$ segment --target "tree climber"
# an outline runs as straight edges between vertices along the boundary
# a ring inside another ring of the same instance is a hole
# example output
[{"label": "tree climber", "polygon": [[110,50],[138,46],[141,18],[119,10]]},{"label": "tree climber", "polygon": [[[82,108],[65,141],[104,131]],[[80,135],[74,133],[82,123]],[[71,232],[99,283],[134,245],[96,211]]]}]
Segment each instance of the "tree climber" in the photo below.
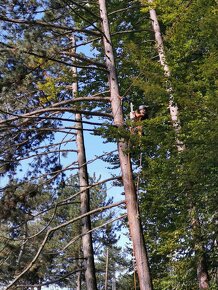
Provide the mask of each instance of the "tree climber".
[{"label": "tree climber", "polygon": [[[135,122],[139,122],[148,119],[148,114],[147,110],[148,106],[144,105],[140,105],[136,111],[133,111],[133,106],[131,102],[131,106],[130,119]],[[131,128],[131,132],[134,133],[134,132],[138,132],[139,136],[142,136],[143,134],[142,125],[140,125],[135,128]]]}]

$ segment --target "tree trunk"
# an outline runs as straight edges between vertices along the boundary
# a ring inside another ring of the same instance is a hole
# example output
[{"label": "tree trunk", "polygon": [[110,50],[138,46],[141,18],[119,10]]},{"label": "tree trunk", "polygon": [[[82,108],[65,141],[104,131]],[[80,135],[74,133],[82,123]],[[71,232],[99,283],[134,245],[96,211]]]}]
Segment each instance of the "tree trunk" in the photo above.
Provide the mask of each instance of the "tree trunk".
[{"label": "tree trunk", "polygon": [[198,258],[197,256],[197,274],[199,289],[201,290],[205,289],[209,289],[209,276],[207,270],[207,266],[206,259],[204,255],[205,254],[201,254]]},{"label": "tree trunk", "polygon": [[[207,264],[202,243],[199,239],[199,237],[196,237],[195,232],[198,231],[199,233],[201,227],[196,216],[197,212],[195,206],[190,206],[190,212],[194,213],[195,217],[191,216],[191,221],[193,228],[193,236],[195,239],[195,250],[197,258],[197,274],[199,289],[209,289],[209,278],[207,270]],[[166,57],[165,56],[163,40],[161,35],[160,26],[158,21],[156,12],[154,9],[150,9],[150,17],[152,22],[152,26],[155,34],[155,39],[157,44],[157,48],[159,56],[160,62],[163,67],[166,77],[170,77],[170,70],[166,61]],[[170,94],[169,106],[171,118],[176,134],[178,134],[181,129],[180,122],[178,116],[178,107],[173,100],[172,90],[172,86],[169,84],[168,90]],[[178,152],[185,151],[185,144],[177,138],[176,140]],[[148,0],[149,4],[153,2],[153,0]]]},{"label": "tree trunk", "polygon": [[[83,130],[82,117],[78,112],[75,116],[77,132],[76,135],[77,152],[79,171],[79,183],[81,192],[86,188],[86,190],[82,192],[80,196],[81,204],[81,215],[82,215],[90,211],[90,195],[88,187],[89,185],[85,151]],[[91,229],[91,223],[90,216],[86,216],[81,220],[82,226],[82,248],[85,261],[86,265],[85,266],[85,272],[86,290],[97,290],[97,285],[95,271],[94,258],[94,254],[92,242],[92,236],[91,232],[87,234]],[[72,67],[74,81],[72,85],[73,96],[76,97],[78,93],[77,72],[76,67]],[[75,45],[75,39],[73,35],[72,42],[74,48]]]},{"label": "tree trunk", "polygon": [[116,290],[116,277],[114,273],[114,277],[112,279],[112,290]]},{"label": "tree trunk", "polygon": [[105,290],[109,289],[108,288],[108,276],[109,262],[109,251],[107,247],[106,254],[106,259],[105,274]]},{"label": "tree trunk", "polygon": [[197,212],[197,210],[191,201],[190,212],[190,214],[192,226],[192,231],[194,243],[195,257],[196,255],[197,272],[198,286],[200,290],[207,289],[209,289],[209,277],[207,267],[207,262],[205,254],[204,245],[202,239],[201,227]]},{"label": "tree trunk", "polygon": [[[156,12],[154,9],[150,9],[149,14],[150,12],[150,18],[152,22],[152,26],[154,31],[158,54],[159,54],[159,59],[165,73],[165,76],[169,78],[171,74],[170,71],[168,64],[167,65],[164,49],[163,40],[161,35],[160,26],[158,21]],[[178,134],[181,128],[180,121],[178,115],[178,107],[176,103],[174,102],[174,98],[172,92],[172,87],[170,83],[168,81],[168,87],[167,89],[170,95],[169,102],[169,107],[171,119],[173,126],[175,130],[176,134]],[[183,151],[185,150],[185,146],[183,142],[177,138],[176,141],[176,145],[179,152]],[[150,3],[154,2],[152,0],[148,0],[149,4]]]},{"label": "tree trunk", "polygon": [[81,271],[78,271],[77,276],[77,281],[76,290],[81,290]]},{"label": "tree trunk", "polygon": [[27,235],[27,229],[28,231],[27,226],[27,222],[25,222],[24,225],[24,229],[23,229],[24,231],[23,240],[19,253],[17,260],[17,265],[18,269],[20,268],[20,264],[22,257],[24,253],[26,241]]},{"label": "tree trunk", "polygon": [[[133,178],[131,163],[130,157],[127,154],[128,145],[126,141],[120,139],[117,143],[120,163],[125,194],[127,211],[130,233],[131,238],[133,246],[133,249],[136,260],[137,271],[139,279],[140,289],[143,290],[153,290],[152,285],[147,254],[141,224],[138,207],[137,196]],[[108,74],[110,89],[110,95],[111,105],[114,121],[114,125],[118,127],[123,127],[124,123],[121,101],[119,94],[118,81],[117,81],[114,57],[110,34],[105,0],[99,0],[100,15],[102,23],[104,49],[105,51],[106,65],[108,70]]]}]

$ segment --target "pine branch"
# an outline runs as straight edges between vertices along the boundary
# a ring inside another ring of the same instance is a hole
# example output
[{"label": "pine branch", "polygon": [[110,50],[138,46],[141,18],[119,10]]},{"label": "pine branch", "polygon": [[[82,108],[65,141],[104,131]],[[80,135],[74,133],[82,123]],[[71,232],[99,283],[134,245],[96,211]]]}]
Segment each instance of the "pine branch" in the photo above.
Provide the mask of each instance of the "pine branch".
[{"label": "pine branch", "polygon": [[108,16],[122,12],[128,11],[129,10],[134,9],[138,6],[131,6],[129,5],[134,4],[137,2],[133,1],[127,4],[130,6],[116,10],[109,13],[108,12]]},{"label": "pine branch", "polygon": [[[57,117],[46,117],[46,119],[47,120],[65,121],[68,122],[77,123],[78,121],[74,119],[70,119]],[[79,121],[83,123],[83,124],[87,124],[95,126],[111,126],[111,124],[104,123],[94,122],[87,121],[81,120],[83,121]],[[38,119],[42,119],[44,120],[45,118],[43,117],[38,117]],[[17,127],[15,126],[14,126],[15,128]]]},{"label": "pine branch", "polygon": [[[107,72],[107,70],[104,65],[104,64],[91,62],[91,60],[85,58],[82,60],[86,60],[86,61],[91,63],[91,65],[89,66],[83,65],[81,65],[78,63],[67,62],[56,58],[52,56],[47,55],[47,51],[44,51],[42,54],[28,50],[22,50],[22,53],[35,56],[39,58],[45,59],[48,60],[62,64],[66,66],[88,69],[93,69],[101,70]],[[0,44],[14,51],[16,51],[16,47],[0,42]],[[95,65],[94,67],[92,66],[93,64]],[[80,57],[81,59],[83,58],[81,57]]]},{"label": "pine branch", "polygon": [[[38,113],[39,115],[41,114],[50,112],[63,113],[65,112],[78,113],[90,116],[94,116],[107,117],[112,118],[112,115],[108,113],[94,112],[79,110],[68,108],[56,107],[56,105],[54,105],[49,108],[45,108],[36,110],[35,111],[19,115],[11,113],[9,113],[5,111],[0,109],[0,113],[1,112],[15,117],[5,120],[1,120],[0,123],[0,128],[2,124],[7,124],[13,121],[15,121],[19,119],[27,119],[27,120],[24,121],[29,121],[28,119],[35,118],[38,118]],[[44,118],[46,119],[46,115]]]},{"label": "pine branch", "polygon": [[79,216],[59,225],[48,230],[41,244],[38,249],[37,253],[36,254],[32,260],[22,272],[14,278],[14,280],[7,286],[6,286],[5,290],[7,290],[13,287],[16,282],[25,274],[28,272],[38,259],[40,255],[48,240],[52,233],[69,225],[87,216],[100,212],[104,211],[104,210],[119,206],[120,205],[126,202],[124,200],[122,201],[105,206],[92,210],[84,214]]},{"label": "pine branch", "polygon": [[106,71],[106,66],[102,63],[96,62],[89,58],[88,58],[76,53],[70,52],[64,51],[66,52],[61,52],[62,55],[68,55],[69,57],[73,57],[77,59],[88,63],[92,65],[96,65],[97,67],[101,67],[105,69]]},{"label": "pine branch", "polygon": [[35,26],[35,25],[45,27],[57,29],[62,30],[66,30],[70,32],[72,32],[87,33],[85,34],[100,36],[101,34],[101,33],[94,31],[83,29],[72,27],[55,24],[45,22],[37,20],[33,20],[15,19],[9,18],[2,15],[0,15],[0,20],[11,23],[21,24]]}]

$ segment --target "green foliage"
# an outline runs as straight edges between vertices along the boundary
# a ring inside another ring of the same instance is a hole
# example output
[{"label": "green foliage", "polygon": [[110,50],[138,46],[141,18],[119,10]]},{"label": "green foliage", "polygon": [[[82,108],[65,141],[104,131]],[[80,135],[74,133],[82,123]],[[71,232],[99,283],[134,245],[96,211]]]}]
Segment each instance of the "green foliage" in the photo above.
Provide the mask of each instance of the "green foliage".
[{"label": "green foliage", "polygon": [[[214,246],[214,216],[217,210],[212,206],[216,203],[217,173],[217,156],[216,152],[217,142],[217,92],[216,83],[217,69],[216,39],[214,30],[216,21],[214,17],[215,1],[184,1],[180,7],[178,1],[172,1],[171,6],[168,1],[162,1],[158,3],[155,1],[156,8],[161,26],[163,29],[167,58],[172,74],[171,80],[173,88],[173,94],[178,104],[182,128],[179,137],[186,144],[186,150],[178,155],[175,149],[175,137],[170,128],[170,123],[165,121],[165,128],[157,124],[162,118],[153,118],[146,123],[145,136],[141,138],[142,162],[140,197],[141,214],[145,231],[145,236],[149,251],[155,289],[197,289],[197,279],[196,270],[198,262],[198,257],[202,252],[202,244],[205,252],[208,270],[211,277],[211,287],[215,283]],[[162,109],[154,112],[163,118],[167,112]],[[137,83],[143,90],[148,91],[140,78]],[[159,94],[158,102],[165,103],[164,94]],[[199,218],[199,224],[197,234],[193,223]],[[153,141],[154,146],[149,146],[148,141]]]},{"label": "green foliage", "polygon": [[56,84],[56,80],[54,78],[47,76],[45,82],[43,83],[38,83],[37,85],[38,89],[44,93],[45,97],[40,97],[40,104],[43,104],[48,102],[55,101],[57,100],[57,96],[59,92],[60,94],[61,88],[57,88],[55,84]]},{"label": "green foliage", "polygon": [[[126,153],[131,155],[136,185],[139,179],[139,197],[141,215],[154,283],[154,289],[197,290],[196,268],[200,254],[204,251],[211,280],[211,290],[216,288],[217,255],[215,248],[216,241],[217,141],[218,134],[217,127],[217,14],[216,0],[174,1],[158,0],[149,5],[147,1],[107,1],[118,76],[126,123],[119,129],[107,120],[102,122],[102,127],[95,130],[96,134],[102,136],[107,143],[123,139],[130,144]],[[59,101],[68,101],[72,98],[71,86],[73,81],[71,64],[78,66],[79,96],[87,96],[108,90],[107,75],[102,67],[97,67],[96,63],[104,64],[103,50],[98,33],[101,26],[98,16],[98,7],[95,2],[84,6],[81,1],[3,1],[1,16],[32,22],[26,24],[3,21],[0,48],[0,89],[1,121],[17,115],[31,113],[32,118],[22,118],[1,124],[0,175],[8,174],[10,181],[1,196],[1,249],[2,270],[1,283],[5,283],[26,266],[35,254],[45,235],[45,228],[59,225],[79,215],[78,199],[71,198],[78,188],[76,176],[66,181],[60,156],[60,144],[54,146],[56,133],[62,130],[67,136],[73,132],[63,118],[73,119],[67,114],[49,112]],[[31,279],[27,273],[22,282],[37,283],[66,275],[82,266],[80,241],[75,242],[63,252],[63,248],[76,236],[80,234],[80,221],[54,232],[45,246],[43,253],[31,270]],[[123,262],[123,255],[115,245],[117,241],[116,231],[121,227],[109,225],[93,233],[100,287],[102,287],[105,267],[105,248],[110,246],[110,288],[115,270],[129,265]],[[171,78],[167,79],[159,62],[148,12],[150,8],[156,8],[165,46],[166,58],[171,70]],[[91,49],[92,63],[80,52],[78,59],[72,61],[71,29],[76,27],[89,30],[88,34],[76,33],[78,45],[93,40]],[[179,107],[179,117],[181,121],[181,130],[176,137],[168,113],[169,80],[173,88],[172,92]],[[141,104],[149,105],[148,120],[133,123],[129,119],[130,105],[132,101],[135,110]],[[91,209],[105,205],[113,201],[106,201],[106,187],[99,186],[91,191]],[[111,113],[110,103],[94,102],[78,104],[79,109]],[[131,266],[126,274],[121,273],[117,285],[119,289],[133,289],[132,270]],[[26,182],[14,180],[14,175],[23,159],[28,159],[32,167],[23,175]],[[93,226],[100,226],[113,216],[115,211],[93,215]],[[119,157],[115,154],[103,158],[117,169]],[[185,143],[186,150],[178,154],[175,142],[177,137]],[[60,281],[59,286],[76,286],[70,277]],[[27,235],[33,237],[26,243],[22,253],[23,240]],[[73,104],[62,104],[61,109],[70,110]],[[134,129],[142,125],[142,137]],[[47,109],[45,113],[37,115],[34,111]],[[29,182],[40,176],[44,177],[38,182]],[[59,136],[59,140],[65,141],[66,136]],[[41,20],[43,25],[37,24],[33,21]],[[198,222],[197,230],[193,222]],[[98,181],[94,176],[91,182]],[[54,207],[58,201],[60,206]]]}]

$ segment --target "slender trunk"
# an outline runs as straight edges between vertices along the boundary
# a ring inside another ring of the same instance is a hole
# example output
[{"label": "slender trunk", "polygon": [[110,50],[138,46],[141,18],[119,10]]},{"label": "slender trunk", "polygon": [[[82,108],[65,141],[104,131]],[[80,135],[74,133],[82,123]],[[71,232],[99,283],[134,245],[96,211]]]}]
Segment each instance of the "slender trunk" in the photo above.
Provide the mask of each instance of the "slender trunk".
[{"label": "slender trunk", "polygon": [[116,290],[116,277],[114,273],[114,277],[112,279],[112,290]]},{"label": "slender trunk", "polygon": [[76,290],[81,290],[81,272],[80,270],[77,274],[77,283]]},{"label": "slender trunk", "polygon": [[[87,290],[93,290],[97,289],[96,277],[95,274],[94,255],[92,241],[92,235],[90,231],[91,227],[90,215],[81,220],[82,224],[82,234],[85,234],[82,237],[82,245],[83,253],[85,260],[86,264],[85,277]],[[76,120],[78,121],[77,126],[78,130],[77,131],[76,141],[77,145],[78,155],[79,174],[80,190],[84,190],[84,188],[88,188],[89,184],[88,181],[88,177],[86,163],[85,151],[83,135],[83,130],[82,132],[83,127],[81,121],[82,119],[80,114],[76,114]],[[87,190],[81,193],[81,215],[82,215],[90,211],[90,207],[89,205],[90,201],[89,194],[89,189],[85,189]],[[87,234],[84,233],[90,232]]]},{"label": "slender trunk", "polygon": [[[128,143],[124,140],[118,140],[117,144],[118,148],[119,157],[125,194],[128,219],[131,239],[132,239],[133,249],[136,260],[137,271],[139,279],[140,289],[143,290],[153,290],[152,285],[149,267],[147,254],[141,224],[138,207],[137,197],[136,190],[134,184],[131,163],[130,157],[127,155]],[[119,94],[118,81],[117,81],[114,57],[113,52],[109,29],[109,25],[107,16],[106,5],[105,0],[99,0],[100,13],[102,24],[102,29],[104,33],[103,40],[106,60],[106,64],[108,71],[109,82],[110,88],[110,95],[111,105],[114,121],[114,125],[118,127],[123,127],[124,123],[121,101]]]},{"label": "slender trunk", "polygon": [[25,222],[24,225],[24,231],[23,240],[20,250],[17,260],[17,267],[20,268],[20,264],[22,257],[24,253],[26,241],[27,235],[27,229],[28,231],[27,226],[27,222]]},{"label": "slender trunk", "polygon": [[[75,116],[77,132],[76,135],[77,153],[79,169],[79,183],[81,192],[86,188],[86,190],[82,192],[80,196],[81,204],[81,215],[82,215],[90,211],[90,199],[89,195],[90,195],[88,187],[89,187],[88,175],[86,161],[86,155],[85,151],[83,130],[82,117],[78,112]],[[86,216],[81,220],[82,226],[82,248],[85,261],[86,265],[85,266],[85,276],[86,286],[87,290],[97,290],[97,285],[95,271],[94,258],[94,254],[92,242],[92,235],[90,231],[91,229],[91,223],[90,216]],[[77,72],[76,67],[73,67],[73,77],[74,81],[72,85],[73,96],[76,97],[78,93]],[[74,48],[75,43],[75,39],[73,35],[72,41]]]},{"label": "slender trunk", "polygon": [[107,247],[106,254],[106,259],[105,274],[105,290],[107,290],[108,286],[108,275],[109,261],[109,252]]},{"label": "slender trunk", "polygon": [[[199,289],[209,289],[209,278],[207,270],[207,265],[206,258],[204,252],[204,248],[200,237],[196,237],[196,231],[200,232],[200,224],[196,216],[197,212],[195,206],[190,206],[190,212],[195,213],[194,216],[196,217],[191,217],[193,229],[193,236],[195,239],[195,249],[197,260],[197,274]],[[148,12],[150,12],[150,17],[152,22],[152,26],[155,34],[155,39],[157,44],[157,48],[159,56],[160,62],[163,67],[166,77],[170,77],[171,73],[166,60],[163,41],[161,34],[160,27],[157,17],[156,10],[152,9]],[[171,85],[169,85],[168,90],[170,94],[169,106],[171,119],[176,133],[177,135],[181,129],[180,121],[178,117],[178,107],[173,100],[173,96],[172,92],[173,90]],[[176,140],[178,152],[185,151],[185,144],[177,138]],[[153,2],[153,0],[148,0],[149,4]]]},{"label": "slender trunk", "polygon": [[197,210],[191,201],[190,212],[192,226],[192,230],[194,243],[194,247],[196,259],[197,269],[197,273],[198,285],[200,290],[207,289],[209,289],[209,277],[207,269],[207,263],[205,255],[204,245],[202,239],[201,227],[197,212]]}]

